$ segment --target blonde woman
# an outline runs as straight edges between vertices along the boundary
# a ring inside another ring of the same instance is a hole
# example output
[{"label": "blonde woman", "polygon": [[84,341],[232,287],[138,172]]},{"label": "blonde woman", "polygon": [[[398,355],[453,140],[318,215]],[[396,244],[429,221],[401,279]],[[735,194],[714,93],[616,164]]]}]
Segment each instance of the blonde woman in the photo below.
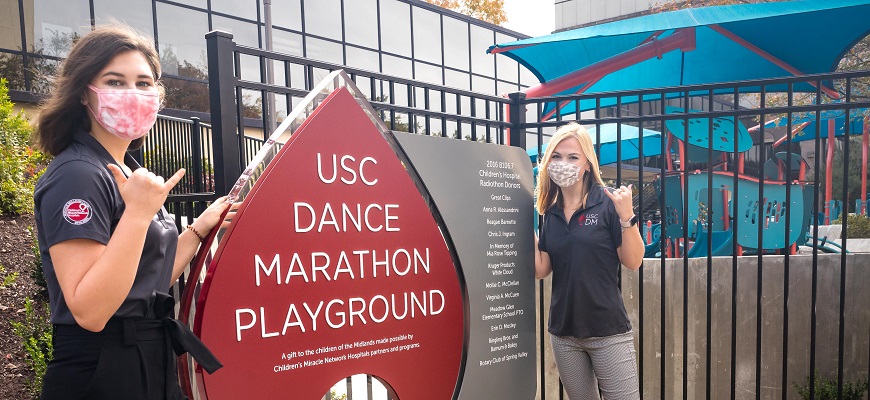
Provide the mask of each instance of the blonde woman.
[{"label": "blonde woman", "polygon": [[599,399],[599,390],[606,400],[639,398],[636,359],[631,325],[627,316],[618,284],[618,271],[621,265],[637,270],[641,265],[644,249],[632,203],[632,187],[606,188],[601,180],[598,163],[589,134],[581,125],[572,122],[558,129],[550,142],[542,160],[536,190],[536,207],[543,220],[536,248],[536,278],[541,279],[553,274],[549,326],[553,350],[560,377],[571,400]]}]

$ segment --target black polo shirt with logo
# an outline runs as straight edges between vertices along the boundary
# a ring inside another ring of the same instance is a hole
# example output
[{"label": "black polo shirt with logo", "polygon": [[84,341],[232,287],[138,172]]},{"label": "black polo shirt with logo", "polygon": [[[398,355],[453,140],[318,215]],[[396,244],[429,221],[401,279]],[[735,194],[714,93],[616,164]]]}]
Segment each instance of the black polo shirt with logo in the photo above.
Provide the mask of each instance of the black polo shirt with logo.
[{"label": "black polo shirt with logo", "polygon": [[[53,245],[72,239],[88,239],[107,244],[125,208],[113,176],[106,165],[115,162],[106,149],[87,132],[81,131],[74,135],[72,143],[52,160],[45,173],[39,179],[34,194],[35,213],[39,245],[52,309],[51,322],[55,324],[77,324],[66,303],[58,283],[54,265],[48,250]],[[175,222],[165,209],[160,209],[149,226],[136,276],[132,287],[126,298],[113,317],[140,318],[147,317],[154,291],[167,291],[170,285],[178,238]],[[128,153],[125,157],[125,164],[133,170],[140,167]]]},{"label": "black polo shirt with logo", "polygon": [[552,292],[549,322],[549,332],[558,336],[571,336],[580,338],[609,336],[627,332],[631,329],[618,284],[619,258],[616,250],[622,243],[621,225],[612,200],[604,193],[605,187],[594,186],[587,197],[586,207],[576,211],[567,222],[562,208],[558,206],[551,207],[545,214],[539,240],[539,249],[548,253],[552,266]]}]

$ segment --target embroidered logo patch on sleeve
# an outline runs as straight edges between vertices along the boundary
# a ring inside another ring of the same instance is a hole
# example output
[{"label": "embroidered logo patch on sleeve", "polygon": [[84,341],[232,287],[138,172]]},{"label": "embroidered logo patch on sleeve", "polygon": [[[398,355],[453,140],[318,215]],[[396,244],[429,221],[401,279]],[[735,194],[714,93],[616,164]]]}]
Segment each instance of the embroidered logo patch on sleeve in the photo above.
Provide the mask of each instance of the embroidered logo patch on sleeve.
[{"label": "embroidered logo patch on sleeve", "polygon": [[91,218],[91,207],[89,203],[84,200],[78,199],[71,199],[63,206],[63,217],[70,223],[76,225],[81,225],[88,222]]}]

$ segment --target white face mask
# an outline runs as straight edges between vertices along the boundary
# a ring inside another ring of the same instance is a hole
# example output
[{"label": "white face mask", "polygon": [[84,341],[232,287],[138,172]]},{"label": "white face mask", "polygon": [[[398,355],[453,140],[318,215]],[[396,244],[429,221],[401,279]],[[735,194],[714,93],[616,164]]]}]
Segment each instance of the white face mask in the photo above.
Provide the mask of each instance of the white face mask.
[{"label": "white face mask", "polygon": [[581,179],[585,172],[581,169],[583,165],[576,165],[564,161],[558,160],[556,161],[551,161],[548,166],[547,169],[548,174],[555,184],[561,187],[568,187],[573,185]]}]

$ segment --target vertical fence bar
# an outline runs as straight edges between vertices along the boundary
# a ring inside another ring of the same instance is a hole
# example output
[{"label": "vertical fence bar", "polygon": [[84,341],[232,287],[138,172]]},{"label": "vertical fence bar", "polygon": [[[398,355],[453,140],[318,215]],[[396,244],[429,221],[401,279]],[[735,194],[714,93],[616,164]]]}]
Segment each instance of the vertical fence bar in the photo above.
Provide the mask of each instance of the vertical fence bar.
[{"label": "vertical fence bar", "polygon": [[[707,199],[709,211],[706,218],[707,230],[706,285],[706,326],[705,337],[706,341],[705,352],[705,399],[711,399],[711,379],[712,375],[711,364],[712,332],[712,289],[713,285],[712,276],[713,239],[712,241],[713,223],[713,213],[712,209],[714,192],[713,179],[713,140],[714,118],[711,116],[708,120],[708,125],[707,178]],[[708,112],[714,111],[714,94],[712,88],[708,93]],[[734,115],[735,121],[738,116]],[[727,208],[726,204],[723,208]]]},{"label": "vertical fence bar", "polygon": [[[644,273],[643,259],[642,263],[637,273],[638,279],[638,314],[637,341],[638,369],[639,399],[643,399],[643,384],[644,339],[644,326],[643,322],[644,308],[643,271]],[[644,120],[641,118],[638,123],[638,171],[639,208],[638,210],[639,226],[646,226],[643,207],[644,203],[644,166],[645,162],[644,151]],[[638,117],[644,117],[643,102],[643,97],[641,94],[638,99]],[[579,116],[579,107],[574,109]],[[645,239],[644,234],[641,239]]]},{"label": "vertical fence bar", "polygon": [[[673,247],[676,242],[668,241],[667,228],[668,227],[666,211],[662,210],[660,252],[660,315],[659,354],[661,354],[659,369],[660,389],[659,399],[662,400],[666,399],[666,361],[667,357],[666,348],[666,336],[667,332],[666,315],[666,307],[667,303],[666,290],[666,266],[667,248],[666,244],[670,243]],[[659,196],[660,204],[664,204],[666,189],[666,181],[665,168],[666,164],[663,159],[661,166],[660,183],[661,188]],[[660,115],[659,126],[664,126],[665,122],[664,117],[666,98],[665,92],[661,92],[659,102],[660,106],[659,115]],[[661,153],[663,157],[668,157],[667,140],[663,137],[661,143]]]},{"label": "vertical fence bar", "polygon": [[[842,111],[844,115],[843,154],[843,173],[841,194],[843,205],[841,216],[842,220],[842,251],[840,257],[839,305],[838,334],[838,354],[837,377],[837,398],[843,399],[845,339],[845,322],[846,278],[847,266],[846,259],[848,239],[849,207],[850,202],[849,193],[849,176],[851,121],[850,108],[846,106]],[[851,79],[847,77],[845,83],[846,101],[847,105],[851,101]],[[829,126],[828,135],[836,135]]]},{"label": "vertical fence bar", "polygon": [[[782,399],[786,400],[788,391],[788,347],[789,311],[790,258],[791,248],[790,243],[791,223],[790,225],[792,200],[791,197],[791,187],[793,179],[791,175],[792,171],[791,131],[792,127],[792,122],[789,114],[786,124],[786,167],[785,174],[786,186],[785,214],[785,232],[786,238],[783,249],[784,253],[783,280],[784,285],[783,300],[783,305],[782,358],[781,371]],[[789,82],[787,96],[787,103],[789,108],[793,107],[793,84]],[[774,148],[774,155],[776,158],[776,153]],[[763,119],[759,122],[763,123]]]},{"label": "vertical fence bar", "polygon": [[682,399],[688,400],[688,329],[689,281],[688,277],[689,273],[689,260],[688,256],[689,246],[689,223],[688,218],[689,210],[688,206],[689,200],[689,184],[688,155],[689,149],[688,144],[690,99],[688,91],[683,91],[683,108],[684,114],[682,118],[684,132],[682,141],[679,145],[681,149],[680,160],[680,168],[682,176],[682,186],[681,191],[683,200],[682,204],[683,208],[683,216],[682,221],[683,229],[682,244],[683,248],[680,252],[683,260],[683,280],[682,351],[682,368],[683,372],[682,381]]},{"label": "vertical fence bar", "polygon": [[[810,353],[809,368],[808,375],[810,376],[809,383],[810,400],[815,400],[815,371],[817,331],[818,271],[818,246],[813,246],[812,265],[812,274],[811,314]],[[819,204],[820,188],[819,181],[821,177],[820,168],[821,138],[820,139],[821,113],[818,107],[815,112],[815,120],[816,120],[814,136],[815,138],[815,162],[814,197],[814,218],[817,218],[819,211]],[[816,81],[815,105],[821,105],[821,81]],[[814,237],[818,239],[820,221],[816,221],[814,229]]]},{"label": "vertical fence bar", "polygon": [[215,193],[228,193],[237,178],[241,173],[241,167],[238,161],[240,157],[240,147],[236,144],[238,140],[238,134],[234,128],[237,116],[234,101],[235,96],[234,91],[236,79],[233,68],[233,52],[234,44],[232,34],[220,31],[212,31],[206,35],[209,78],[209,91],[211,120],[214,150],[215,158],[224,162],[213,164],[215,168]]},{"label": "vertical fence bar", "polygon": [[194,180],[193,185],[195,192],[199,193],[203,191],[203,177],[204,175],[202,165],[203,167],[201,148],[201,135],[202,129],[200,119],[196,117],[192,117],[191,142],[191,150],[193,163],[192,167]]},{"label": "vertical fence bar", "polygon": [[[731,301],[731,328],[732,332],[730,358],[730,400],[736,400],[736,365],[737,332],[737,309],[738,277],[737,273],[738,269],[738,260],[740,248],[738,244],[738,226],[736,218],[738,214],[739,196],[739,174],[744,172],[736,165],[731,167],[735,171],[733,177],[733,187],[731,199],[732,203],[734,220],[732,227],[734,240],[732,242],[732,259],[731,282],[732,286]],[[738,153],[739,149],[739,135],[735,135],[733,161],[738,165],[738,158],[741,157]],[[733,95],[733,103],[736,108],[739,103],[739,91],[735,89]],[[738,132],[738,119],[736,115],[735,116],[733,127],[734,132]]]},{"label": "vertical fence bar", "polygon": [[[766,203],[764,195],[764,177],[763,170],[759,171],[757,210],[756,216],[758,240],[757,243],[757,281],[756,285],[757,289],[756,298],[756,366],[755,383],[756,399],[760,400],[762,386],[761,382],[762,362],[762,342],[763,274],[763,229],[767,217],[766,212]],[[760,129],[761,145],[758,149],[759,154],[758,159],[763,161],[765,154],[765,127],[763,123],[766,115],[762,113],[759,120],[762,122]],[[762,85],[760,107],[763,111],[766,103],[766,87]]]},{"label": "vertical fence bar", "polygon": [[[509,111],[509,124],[510,122],[509,142],[511,146],[519,147],[525,149],[526,145],[526,137],[524,125],[526,124],[525,102],[526,96],[524,92],[516,92],[508,94],[510,102]],[[538,135],[539,143],[539,158],[540,156],[540,141],[542,137],[542,133],[539,129]]]}]

